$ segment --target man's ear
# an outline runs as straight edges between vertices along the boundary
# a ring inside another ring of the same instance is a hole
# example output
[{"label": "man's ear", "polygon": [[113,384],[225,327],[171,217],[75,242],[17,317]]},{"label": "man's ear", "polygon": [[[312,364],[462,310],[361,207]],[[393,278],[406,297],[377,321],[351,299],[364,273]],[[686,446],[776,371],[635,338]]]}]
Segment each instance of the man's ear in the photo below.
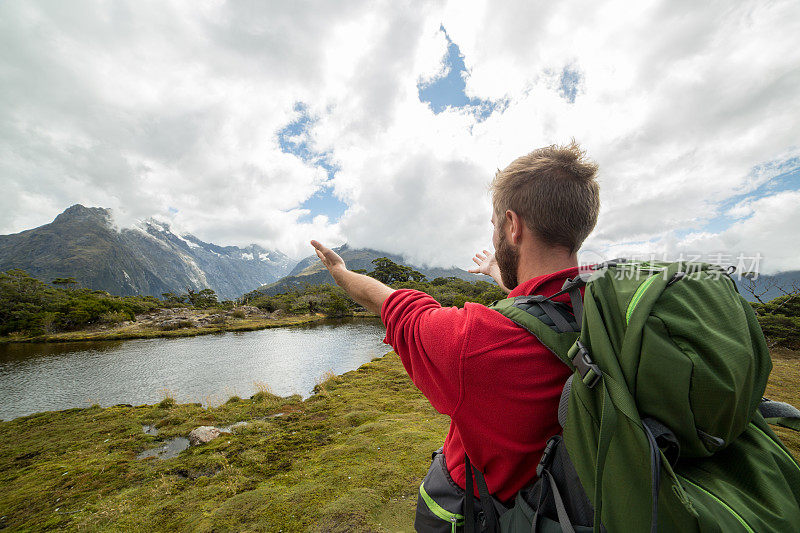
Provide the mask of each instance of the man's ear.
[{"label": "man's ear", "polygon": [[523,224],[524,223],[519,215],[513,211],[507,210],[505,213],[506,220],[510,233],[510,241],[515,245],[519,245],[522,239]]}]

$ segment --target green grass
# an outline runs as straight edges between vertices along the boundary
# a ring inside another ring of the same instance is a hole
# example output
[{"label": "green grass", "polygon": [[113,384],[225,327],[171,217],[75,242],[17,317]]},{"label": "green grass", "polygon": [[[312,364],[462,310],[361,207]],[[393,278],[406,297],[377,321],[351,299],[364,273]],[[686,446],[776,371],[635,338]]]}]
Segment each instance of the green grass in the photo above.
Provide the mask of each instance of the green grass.
[{"label": "green grass", "polygon": [[[783,348],[777,348],[772,351],[773,367],[765,394],[769,399],[784,401],[800,408],[800,352]],[[799,461],[800,459],[800,433],[782,427],[772,426],[772,428]]]},{"label": "green grass", "polygon": [[[411,531],[418,484],[426,472],[431,451],[440,445],[448,428],[448,417],[437,414],[410,382],[397,356],[391,353],[342,376],[332,378],[319,385],[315,395],[303,402],[300,397],[281,398],[262,391],[250,399],[233,399],[216,408],[202,408],[197,404],[175,404],[166,401],[154,406],[92,408],[43,413],[0,423],[0,528],[37,531],[48,529],[96,530],[291,531]],[[190,448],[172,460],[136,460],[137,453],[157,445],[160,440],[184,435],[198,425],[224,425],[263,418],[278,412],[286,414],[257,421],[202,446]],[[800,405],[800,353],[786,350],[776,352],[767,396]],[[800,438],[778,429],[796,457],[800,457]],[[160,429],[157,438],[142,433],[144,423]]]},{"label": "green grass", "polygon": [[[296,531],[411,530],[418,483],[426,471],[431,451],[441,445],[449,420],[435,412],[409,381],[396,355],[392,354],[318,385],[317,394],[303,402],[299,397],[281,398],[262,392],[253,397],[206,409],[192,403],[163,408],[156,406],[93,408],[44,413],[0,423],[0,527],[36,530],[59,528],[98,530]],[[156,445],[158,440],[184,435],[198,425],[225,425],[242,420],[252,420],[283,411],[286,415],[260,420],[202,446],[190,448],[172,460],[136,460],[137,453]],[[160,429],[157,438],[143,434],[142,424],[154,425]]]}]

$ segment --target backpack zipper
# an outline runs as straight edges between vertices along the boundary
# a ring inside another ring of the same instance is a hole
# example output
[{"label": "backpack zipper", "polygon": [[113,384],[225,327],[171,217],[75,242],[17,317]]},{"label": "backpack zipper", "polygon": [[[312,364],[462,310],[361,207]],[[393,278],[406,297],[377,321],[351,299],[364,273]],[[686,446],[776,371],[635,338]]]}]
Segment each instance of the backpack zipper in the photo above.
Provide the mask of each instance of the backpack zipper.
[{"label": "backpack zipper", "polygon": [[456,533],[457,525],[463,525],[464,516],[457,513],[452,513],[443,508],[424,490],[424,483],[420,485],[420,493],[423,500],[428,508],[434,515],[443,520],[451,522],[451,532]]},{"label": "backpack zipper", "polygon": [[678,475],[679,478],[687,482],[708,495],[723,507],[730,512],[745,529],[749,533],[755,533],[753,529],[749,526],[739,514],[725,502],[718,497],[716,495],[705,489],[696,483],[681,475]]},{"label": "backpack zipper", "polygon": [[630,302],[626,311],[626,324],[628,323],[635,307],[636,306],[646,290],[657,278],[658,276],[654,274],[648,278],[638,287],[633,296]]}]

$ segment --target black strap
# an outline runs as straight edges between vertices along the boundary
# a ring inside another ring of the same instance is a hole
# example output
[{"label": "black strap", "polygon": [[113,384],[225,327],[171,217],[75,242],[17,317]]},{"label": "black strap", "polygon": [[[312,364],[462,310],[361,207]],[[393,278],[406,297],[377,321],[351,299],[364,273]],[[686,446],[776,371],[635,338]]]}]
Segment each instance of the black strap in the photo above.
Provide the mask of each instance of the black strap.
[{"label": "black strap", "polygon": [[498,533],[499,527],[499,518],[494,504],[494,500],[489,491],[483,473],[476,468],[474,471],[479,493],[481,504],[483,510],[487,521],[487,531],[491,533]]},{"label": "black strap", "polygon": [[465,452],[465,475],[466,479],[465,484],[465,518],[464,523],[465,533],[475,533],[475,521],[474,500],[473,475],[470,460],[467,454]]},{"label": "black strap", "polygon": [[578,288],[578,289],[586,284],[590,275],[586,274],[580,274],[574,278],[570,279],[568,278],[564,284],[561,290],[548,297],[547,300],[551,300],[557,297],[570,292],[573,288]]},{"label": "black strap", "polygon": [[[583,307],[583,297],[579,289],[587,283],[589,275],[585,274],[580,274],[574,278],[566,280],[561,290],[543,300],[542,303],[542,308],[546,311],[544,304],[563,294],[569,294],[574,316],[577,323],[577,331],[580,331],[582,323]],[[561,331],[574,331],[571,329],[564,329]],[[551,319],[555,320],[551,315]]]},{"label": "black strap", "polygon": [[658,527],[658,501],[660,485],[661,471],[661,453],[654,436],[651,430],[645,422],[644,427],[649,442],[651,462],[651,500],[652,504],[651,513],[651,533],[657,533]]},{"label": "black strap", "polygon": [[579,332],[582,326],[583,306],[583,297],[578,287],[575,287],[569,292],[571,304],[573,309],[573,313],[578,327]]},{"label": "black strap", "polygon": [[680,455],[680,445],[676,435],[666,426],[656,419],[651,417],[642,418],[642,423],[646,426],[654,438],[657,445],[670,465],[674,468],[676,465]]},{"label": "black strap", "polygon": [[553,477],[546,468],[543,472],[543,476],[547,478],[551,489],[553,493],[554,501],[560,526],[561,526],[562,533],[576,533],[572,525],[561,495]]},{"label": "black strap", "polygon": [[474,494],[472,486],[473,473],[477,482],[481,505],[486,519],[487,531],[490,533],[499,533],[499,518],[494,504],[494,500],[489,491],[483,473],[477,468],[472,468],[471,461],[465,452],[466,487],[465,514],[465,533],[473,533],[473,530],[467,529],[469,523],[474,528],[475,519],[474,516]]},{"label": "black strap", "polygon": [[[560,332],[571,332],[575,331],[564,316],[557,310],[552,301],[544,300],[539,303],[542,310],[553,322]],[[578,324],[579,328],[580,324]]]}]

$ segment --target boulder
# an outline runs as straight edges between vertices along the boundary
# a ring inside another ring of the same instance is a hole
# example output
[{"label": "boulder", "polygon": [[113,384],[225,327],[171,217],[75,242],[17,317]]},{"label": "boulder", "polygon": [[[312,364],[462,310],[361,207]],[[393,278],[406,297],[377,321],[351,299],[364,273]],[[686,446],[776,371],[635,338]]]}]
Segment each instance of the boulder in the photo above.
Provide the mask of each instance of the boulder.
[{"label": "boulder", "polygon": [[190,445],[195,446],[200,444],[204,444],[216,438],[220,435],[220,431],[217,427],[209,426],[201,426],[194,429],[189,433],[188,437]]}]

